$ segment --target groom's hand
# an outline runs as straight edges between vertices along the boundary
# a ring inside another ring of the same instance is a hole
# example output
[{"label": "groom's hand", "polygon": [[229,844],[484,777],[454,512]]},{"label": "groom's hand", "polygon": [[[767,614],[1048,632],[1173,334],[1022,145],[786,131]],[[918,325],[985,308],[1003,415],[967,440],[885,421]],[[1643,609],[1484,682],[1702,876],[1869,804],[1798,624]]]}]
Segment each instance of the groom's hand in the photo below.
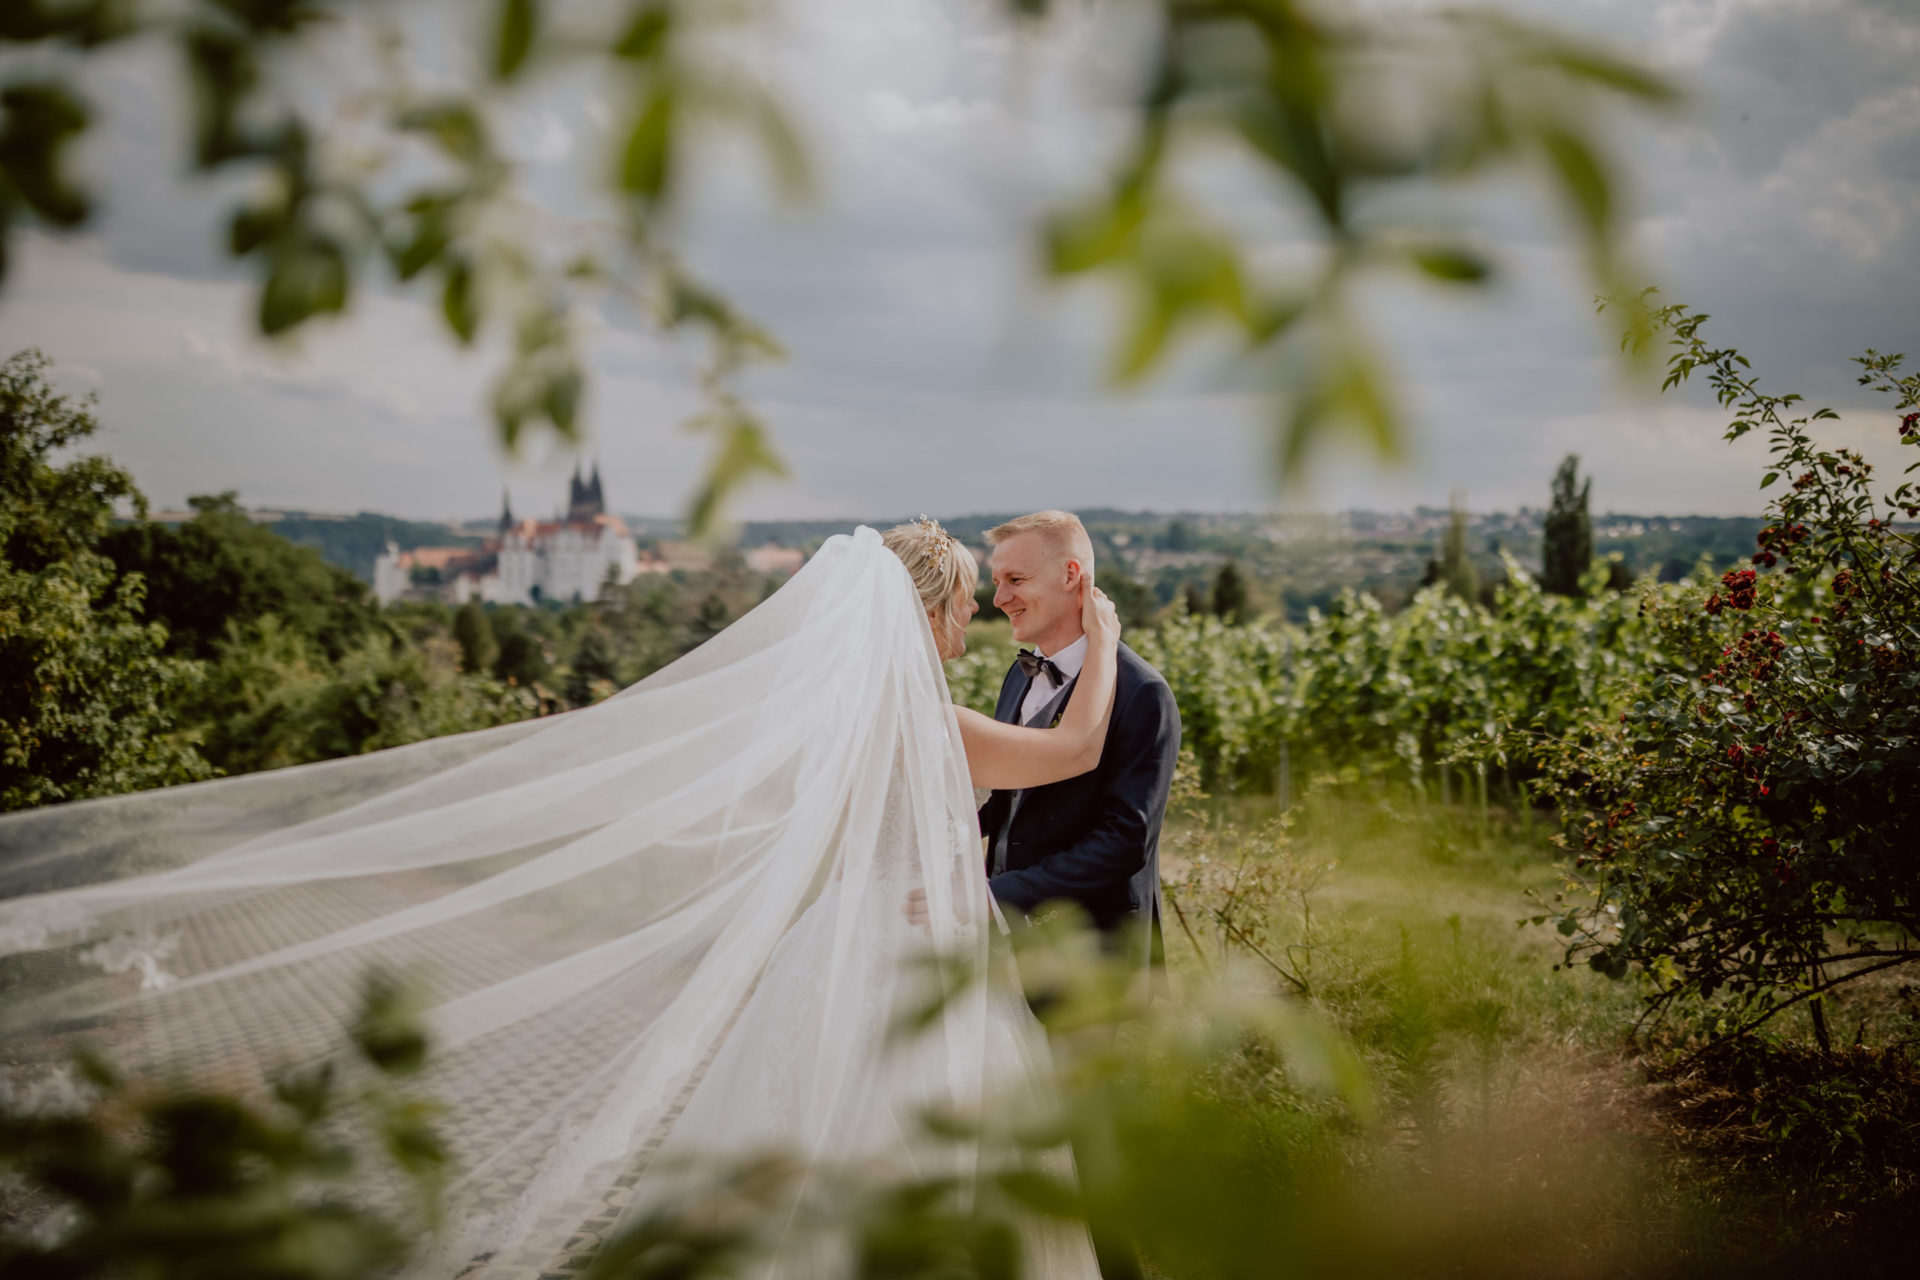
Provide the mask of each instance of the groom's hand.
[{"label": "groom's hand", "polygon": [[914,927],[930,933],[930,917],[925,889],[914,889],[909,892],[902,910],[910,924]]}]

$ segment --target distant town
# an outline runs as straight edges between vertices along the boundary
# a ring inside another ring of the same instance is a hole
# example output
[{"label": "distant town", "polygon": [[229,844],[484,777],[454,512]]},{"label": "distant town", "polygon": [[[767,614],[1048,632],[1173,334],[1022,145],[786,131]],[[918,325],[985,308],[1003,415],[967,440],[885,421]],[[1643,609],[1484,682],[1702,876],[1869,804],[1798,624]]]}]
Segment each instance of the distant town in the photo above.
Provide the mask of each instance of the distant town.
[{"label": "distant town", "polygon": [[[793,573],[826,537],[864,523],[884,528],[918,513],[895,513],[840,520],[749,521],[722,542],[692,542],[678,518],[610,514],[598,472],[573,477],[570,492],[551,517],[522,518],[507,505],[493,517],[447,522],[412,521],[374,513],[338,514],[255,508],[249,515],[368,581],[381,599],[436,598],[452,603],[594,600],[605,581],[626,582],[643,576],[699,573],[721,561],[773,579]],[[1094,539],[1101,573],[1137,580],[1165,602],[1195,583],[1206,583],[1231,559],[1240,565],[1277,611],[1298,617],[1348,588],[1371,592],[1392,606],[1408,597],[1426,576],[1453,514],[1445,507],[1419,507],[1409,511],[1352,510],[1321,515],[1081,510]],[[1721,565],[1751,555],[1759,518],[1605,513],[1592,519],[1595,555],[1618,557],[1627,574],[1673,580],[1704,558]],[[1523,508],[1513,512],[1465,512],[1471,553],[1489,580],[1504,574],[1508,557],[1530,571],[1538,568],[1544,509]],[[986,513],[944,520],[955,535],[984,552],[984,532],[1014,513]],[[160,513],[156,520],[186,520],[192,513]]]}]

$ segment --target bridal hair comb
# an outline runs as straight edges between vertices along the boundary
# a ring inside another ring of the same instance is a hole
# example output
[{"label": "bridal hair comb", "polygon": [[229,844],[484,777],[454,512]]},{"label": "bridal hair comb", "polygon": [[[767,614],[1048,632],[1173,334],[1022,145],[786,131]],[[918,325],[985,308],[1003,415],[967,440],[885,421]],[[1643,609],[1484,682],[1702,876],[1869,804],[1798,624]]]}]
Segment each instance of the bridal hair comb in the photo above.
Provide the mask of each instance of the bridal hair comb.
[{"label": "bridal hair comb", "polygon": [[946,566],[953,540],[951,535],[947,533],[937,520],[923,514],[914,522],[929,536],[929,559],[935,568],[943,570]]}]

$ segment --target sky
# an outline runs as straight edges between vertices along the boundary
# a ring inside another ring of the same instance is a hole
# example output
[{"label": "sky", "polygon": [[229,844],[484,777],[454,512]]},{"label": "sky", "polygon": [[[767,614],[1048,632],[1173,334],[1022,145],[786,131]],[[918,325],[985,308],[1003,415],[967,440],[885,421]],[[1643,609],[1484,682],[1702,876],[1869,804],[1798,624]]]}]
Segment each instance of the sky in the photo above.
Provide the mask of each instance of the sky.
[{"label": "sky", "polygon": [[[1700,389],[1661,398],[1646,374],[1623,370],[1550,204],[1531,186],[1504,184],[1480,205],[1508,269],[1486,294],[1465,301],[1408,283],[1369,289],[1364,310],[1387,342],[1413,445],[1399,464],[1335,453],[1285,493],[1273,483],[1270,399],[1218,373],[1220,351],[1202,338],[1162,377],[1124,394],[1101,381],[1114,300],[1097,285],[1051,286],[1032,269],[1037,217],[1100,178],[1114,149],[1117,95],[1125,90],[1131,0],[1067,3],[1038,38],[1014,39],[991,0],[783,0],[748,34],[746,49],[788,107],[814,159],[820,195],[805,208],[786,208],[723,151],[677,227],[687,260],[780,337],[788,357],[744,384],[793,474],[748,490],[731,510],[737,518],[873,518],[1100,506],[1170,511],[1329,510],[1443,504],[1455,490],[1480,511],[1542,505],[1558,459],[1580,453],[1598,510],[1718,514],[1755,512],[1763,442],[1723,443],[1724,415]],[[102,119],[79,158],[103,212],[82,234],[17,233],[0,299],[0,352],[38,346],[54,360],[62,386],[100,396],[100,448],[128,466],[158,508],[180,507],[189,494],[235,489],[250,506],[463,519],[495,512],[506,488],[520,514],[546,514],[563,498],[569,468],[598,461],[614,509],[659,516],[683,509],[703,466],[704,444],[679,425],[698,405],[695,352],[617,316],[601,316],[589,342],[592,383],[580,452],[544,436],[504,456],[486,410],[490,357],[455,348],[428,297],[383,284],[359,292],[350,313],[276,345],[253,335],[251,280],[218,254],[222,213],[242,187],[184,179],[181,83],[160,51],[134,47],[100,58],[85,74]],[[1627,171],[1631,245],[1666,295],[1712,313],[1711,338],[1746,350],[1768,385],[1841,410],[1832,438],[1891,458],[1889,415],[1855,386],[1847,358],[1867,347],[1920,352],[1920,7],[1902,0],[1508,0],[1499,7],[1590,34],[1674,76],[1692,95],[1678,118],[1620,117],[1608,130]],[[502,115],[532,189],[565,207],[613,147],[607,98],[590,83],[536,79]],[[469,50],[456,20],[421,25],[415,47],[426,68],[457,66]]]}]

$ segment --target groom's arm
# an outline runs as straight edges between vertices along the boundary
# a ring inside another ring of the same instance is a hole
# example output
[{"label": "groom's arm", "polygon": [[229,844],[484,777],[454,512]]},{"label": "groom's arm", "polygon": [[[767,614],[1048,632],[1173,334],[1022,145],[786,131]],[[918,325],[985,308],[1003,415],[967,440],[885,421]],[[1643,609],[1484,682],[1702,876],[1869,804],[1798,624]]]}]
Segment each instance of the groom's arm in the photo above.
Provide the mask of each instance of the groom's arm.
[{"label": "groom's arm", "polygon": [[989,886],[996,901],[1027,913],[1053,898],[1082,899],[1138,872],[1144,863],[1149,839],[1162,820],[1179,751],[1180,721],[1171,689],[1158,680],[1140,685],[1125,709],[1117,715],[1102,764],[1107,770],[1100,797],[1100,813],[1094,824],[1074,843],[1045,857],[1031,867],[990,877]]}]

